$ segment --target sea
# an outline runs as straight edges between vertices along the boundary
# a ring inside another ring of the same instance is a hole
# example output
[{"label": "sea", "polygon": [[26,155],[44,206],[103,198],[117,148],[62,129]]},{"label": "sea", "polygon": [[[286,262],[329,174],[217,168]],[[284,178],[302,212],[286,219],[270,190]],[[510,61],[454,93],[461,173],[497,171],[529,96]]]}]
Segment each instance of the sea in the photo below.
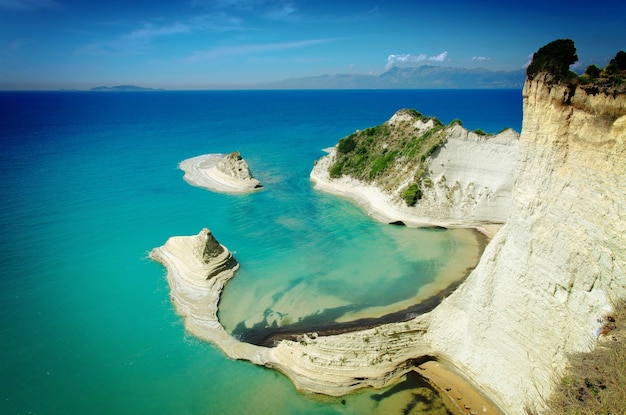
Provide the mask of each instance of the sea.
[{"label": "sea", "polygon": [[[470,231],[406,228],[376,222],[352,202],[315,190],[308,176],[325,149],[352,132],[386,122],[398,109],[411,108],[447,123],[459,118],[467,129],[496,133],[507,127],[520,131],[522,116],[521,90],[362,90],[232,91],[151,91],[140,92],[0,91],[0,414],[405,414],[448,413],[420,377],[408,376],[385,390],[366,389],[337,399],[298,391],[284,375],[269,369],[226,358],[218,348],[189,335],[171,302],[164,267],[148,259],[148,252],[175,235],[195,235],[205,226],[232,252],[242,268],[224,289],[218,318],[232,335],[245,340],[249,334],[314,320],[317,325],[360,317],[375,317],[411,303],[422,287],[449,270],[467,268],[477,244]],[[187,184],[177,166],[183,159],[211,153],[239,151],[265,189],[248,195],[218,194]]]}]

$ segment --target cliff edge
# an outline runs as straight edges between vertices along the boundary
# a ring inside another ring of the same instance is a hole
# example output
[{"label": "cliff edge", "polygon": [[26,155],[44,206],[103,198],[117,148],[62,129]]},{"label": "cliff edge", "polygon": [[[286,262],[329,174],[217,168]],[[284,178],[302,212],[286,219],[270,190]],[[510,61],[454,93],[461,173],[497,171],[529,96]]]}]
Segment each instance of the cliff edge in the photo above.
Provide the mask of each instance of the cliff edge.
[{"label": "cliff edge", "polygon": [[[626,94],[609,94],[566,82],[556,82],[549,73],[537,73],[526,81],[523,92],[524,115],[506,223],[487,246],[476,268],[459,288],[431,312],[402,323],[393,323],[361,331],[329,336],[304,333],[298,341],[283,340],[273,348],[263,348],[240,342],[228,335],[215,317],[221,289],[238,268],[227,249],[210,238],[207,230],[194,237],[172,237],[163,247],[154,249],[150,256],[168,267],[167,276],[178,311],[186,317],[186,327],[201,338],[215,342],[228,356],[281,370],[301,390],[338,396],[369,386],[385,387],[430,359],[456,369],[507,414],[543,413],[547,400],[565,370],[569,354],[594,350],[606,318],[616,301],[626,299]],[[423,137],[430,121],[420,118],[418,126],[409,119],[408,124],[424,141],[433,139],[418,156],[420,163],[407,177],[422,183],[399,182],[405,190],[401,194],[384,191],[384,171],[391,166],[401,170],[405,168],[395,157],[384,158],[394,148],[381,145],[379,154],[362,166],[372,181],[346,178],[345,188],[363,187],[352,194],[365,195],[368,201],[396,214],[397,198],[413,200],[427,177],[435,172],[433,165],[422,170],[424,163],[445,154],[441,135],[456,130],[442,128]],[[345,168],[350,169],[345,158],[339,169],[331,157],[317,163],[311,176],[320,184],[338,178]],[[345,141],[336,148],[359,166],[357,139]],[[456,216],[454,208],[441,214],[449,222]],[[476,203],[465,225],[483,220],[472,216]],[[372,189],[387,196],[370,198]],[[403,113],[394,122],[405,123]]]},{"label": "cliff edge", "polygon": [[[626,95],[622,93],[601,92],[587,85],[555,80],[553,75],[543,72],[526,81],[523,91],[523,124],[506,223],[489,244],[475,269],[458,289],[430,314],[416,318],[426,326],[416,344],[427,344],[428,353],[458,369],[508,414],[524,414],[528,411],[542,412],[551,393],[566,369],[569,355],[594,349],[606,317],[616,301],[626,297],[626,109]],[[398,205],[376,181],[368,185],[351,177],[331,178],[334,158],[339,150],[335,148],[315,166],[311,176],[318,186],[326,186],[328,190],[351,197],[364,206],[380,203],[379,211],[392,218]],[[445,159],[446,149],[444,145],[427,160],[429,173],[435,177],[438,158]],[[444,217],[452,225],[457,206],[432,216],[424,215],[426,220],[439,220]],[[477,217],[467,210],[466,224],[476,223]],[[372,187],[383,196],[366,198]],[[418,212],[419,200],[413,212]]]}]

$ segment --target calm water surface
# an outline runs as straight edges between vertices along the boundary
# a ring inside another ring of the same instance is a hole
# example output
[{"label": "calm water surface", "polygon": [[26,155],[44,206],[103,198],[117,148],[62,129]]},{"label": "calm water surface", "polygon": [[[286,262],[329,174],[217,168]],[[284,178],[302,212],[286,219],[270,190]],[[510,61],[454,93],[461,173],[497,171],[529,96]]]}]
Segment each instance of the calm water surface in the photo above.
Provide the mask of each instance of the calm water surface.
[{"label": "calm water surface", "polygon": [[[146,257],[148,251],[174,235],[193,235],[206,226],[241,262],[241,270],[225,291],[220,317],[229,330],[270,324],[284,325],[331,310],[329,318],[409,301],[419,287],[450,267],[450,259],[463,254],[473,242],[448,232],[419,231],[376,224],[349,202],[313,190],[308,177],[314,161],[324,154],[320,151],[352,132],[384,122],[404,106],[441,119],[445,124],[458,117],[467,128],[497,132],[506,127],[521,128],[521,91],[232,91],[128,93],[0,92],[0,304],[3,311],[0,315],[0,413],[7,414],[239,414],[243,413],[308,414],[424,413],[427,392],[415,378],[383,391],[366,391],[343,398],[323,398],[297,393],[285,377],[273,371],[224,358],[216,348],[187,335],[171,304],[163,268]],[[239,150],[266,189],[251,195],[220,195],[187,185],[176,165],[184,159],[206,153],[227,152]]]}]

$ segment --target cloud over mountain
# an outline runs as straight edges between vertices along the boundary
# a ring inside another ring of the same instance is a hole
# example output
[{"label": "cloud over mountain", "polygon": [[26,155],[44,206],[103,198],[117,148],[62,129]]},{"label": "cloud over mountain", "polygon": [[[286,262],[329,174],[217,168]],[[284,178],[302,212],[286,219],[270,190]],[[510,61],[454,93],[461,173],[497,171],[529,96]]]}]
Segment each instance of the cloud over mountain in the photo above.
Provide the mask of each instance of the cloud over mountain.
[{"label": "cloud over mountain", "polygon": [[416,55],[410,54],[392,54],[388,56],[387,62],[385,70],[388,70],[395,66],[399,65],[416,63],[427,62],[442,62],[446,61],[449,53],[446,51],[434,56],[429,56],[426,54],[420,54]]}]

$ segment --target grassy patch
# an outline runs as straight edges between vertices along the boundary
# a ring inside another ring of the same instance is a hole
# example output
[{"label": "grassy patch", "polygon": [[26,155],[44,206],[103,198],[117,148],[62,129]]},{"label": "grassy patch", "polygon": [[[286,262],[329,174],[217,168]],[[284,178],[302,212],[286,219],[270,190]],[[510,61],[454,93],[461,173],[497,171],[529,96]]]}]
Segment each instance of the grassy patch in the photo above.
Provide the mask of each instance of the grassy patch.
[{"label": "grassy patch", "polygon": [[605,318],[598,346],[591,352],[578,354],[571,356],[568,371],[558,386],[548,402],[548,415],[621,415],[626,414],[626,301],[622,301],[615,308],[615,312]]},{"label": "grassy patch", "polygon": [[421,186],[416,183],[411,183],[402,193],[402,197],[405,201],[408,206],[414,206],[417,202],[417,201],[421,199],[422,195]]},{"label": "grassy patch", "polygon": [[[398,123],[386,123],[354,133],[340,140],[338,144],[335,162],[330,168],[329,174],[333,179],[344,175],[367,182],[376,181],[382,188],[390,191],[397,190],[401,182],[399,175],[409,174],[414,175],[412,184],[401,191],[399,196],[410,206],[414,206],[422,196],[424,184],[427,178],[426,162],[444,144],[447,137],[447,129],[437,118],[424,116],[417,111],[404,109],[399,111],[411,117]],[[431,129],[416,125],[417,120],[425,123],[433,122]],[[462,124],[457,119],[455,123]]]}]

